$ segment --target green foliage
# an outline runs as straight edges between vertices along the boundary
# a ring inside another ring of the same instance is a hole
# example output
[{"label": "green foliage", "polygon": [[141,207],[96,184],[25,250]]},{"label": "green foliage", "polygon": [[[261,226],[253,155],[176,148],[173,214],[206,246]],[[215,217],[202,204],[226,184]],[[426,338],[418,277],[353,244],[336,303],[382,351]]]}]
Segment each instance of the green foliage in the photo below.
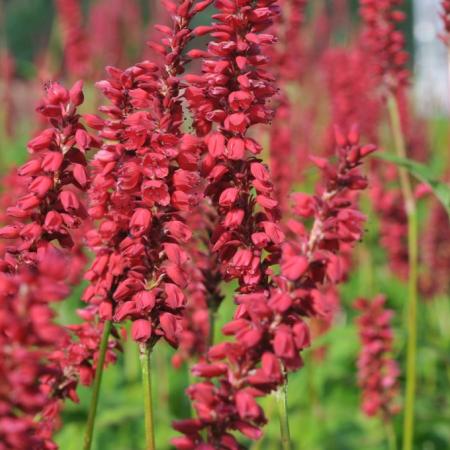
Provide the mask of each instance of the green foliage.
[{"label": "green foliage", "polygon": [[414,177],[430,186],[436,196],[445,208],[450,217],[450,185],[436,178],[435,173],[432,169],[425,165],[413,160],[398,157],[388,153],[382,152],[374,155],[379,158],[391,162],[400,167],[407,169]]},{"label": "green foliage", "polygon": [[39,53],[46,48],[49,38],[54,14],[53,7],[53,2],[50,0],[16,0],[6,2],[5,11],[5,35],[6,45],[14,55],[18,66],[18,73],[23,76],[28,77],[34,73],[34,64]]}]

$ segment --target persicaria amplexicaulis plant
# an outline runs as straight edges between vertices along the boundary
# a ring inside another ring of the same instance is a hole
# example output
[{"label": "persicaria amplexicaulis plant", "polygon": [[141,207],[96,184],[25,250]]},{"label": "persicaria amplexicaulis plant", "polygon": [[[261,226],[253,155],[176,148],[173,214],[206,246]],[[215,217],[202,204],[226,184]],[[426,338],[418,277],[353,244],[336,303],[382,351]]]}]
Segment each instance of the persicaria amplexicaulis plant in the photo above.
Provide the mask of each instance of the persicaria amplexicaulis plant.
[{"label": "persicaria amplexicaulis plant", "polygon": [[[135,355],[141,358],[146,450],[171,446],[181,450],[234,450],[274,446],[274,432],[265,427],[276,418],[280,426],[278,448],[292,450],[288,415],[297,412],[287,406],[288,387],[303,376],[307,391],[295,395],[316,414],[322,407],[315,388],[326,371],[317,376],[317,364],[325,369],[335,341],[349,324],[347,299],[362,297],[355,304],[361,349],[358,358],[354,338],[345,357],[355,359],[363,413],[380,418],[395,445],[394,418],[405,404],[404,450],[413,450],[417,287],[429,297],[448,291],[447,212],[434,204],[430,216],[420,222],[427,230],[420,259],[424,269],[418,274],[418,219],[414,185],[407,171],[380,158],[366,165],[380,143],[388,153],[394,146],[398,157],[430,161],[425,132],[410,110],[408,88],[411,81],[400,0],[359,0],[362,31],[342,30],[343,17],[333,20],[327,12],[342,10],[345,2],[327,3],[298,0],[164,0],[145,8],[150,23],[161,21],[144,35],[145,49],[132,42],[149,26],[137,2],[118,0],[82,4],[73,0],[56,0],[55,5],[64,47],[64,74],[68,79],[84,77],[87,95],[91,79],[106,59],[111,61],[100,80],[95,80],[94,102],[84,102],[82,80],[65,89],[62,82],[48,81],[37,110],[42,120],[28,146],[28,159],[3,178],[0,199],[0,450],[57,450],[58,432],[67,413],[63,409],[66,398],[78,403],[81,384],[92,388],[83,450],[103,441],[104,420],[95,421],[104,368],[129,352],[113,370],[122,372],[117,390],[135,383]],[[391,276],[408,283],[407,328],[406,401],[400,398],[400,365],[394,360],[395,334],[384,295],[374,289],[392,282]],[[74,322],[58,312],[60,301],[70,311],[83,282],[82,307],[73,307]],[[152,418],[172,424],[171,436],[157,445],[161,435]],[[151,382],[155,383],[159,409],[170,403],[171,415],[154,413]],[[368,228],[371,246],[355,253]],[[443,1],[442,19],[448,36],[448,2]],[[177,371],[174,380],[167,375],[169,360]],[[130,53],[135,63],[123,69]],[[392,134],[383,123],[389,117]],[[184,394],[185,404],[173,400]],[[116,392],[114,408],[123,392]],[[278,412],[272,412],[271,394]],[[172,397],[172,382],[179,389]],[[325,336],[335,326],[336,335]]]},{"label": "persicaria amplexicaulis plant", "polygon": [[[337,153],[340,161],[336,167],[323,159],[313,160],[324,173],[326,181],[320,192],[315,197],[300,193],[294,196],[293,212],[298,218],[289,220],[286,226],[286,235],[275,223],[257,234],[272,243],[270,261],[260,259],[261,281],[250,289],[241,287],[234,298],[238,306],[233,321],[223,327],[222,332],[233,337],[233,341],[214,345],[208,352],[208,362],[194,366],[193,373],[206,379],[190,387],[188,392],[199,418],[176,422],[174,427],[186,435],[173,441],[179,449],[216,448],[239,449],[239,443],[231,432],[237,430],[250,439],[260,439],[266,418],[256,399],[280,388],[286,381],[287,373],[299,369],[303,364],[300,352],[311,344],[306,318],[321,315],[326,307],[322,288],[326,282],[337,283],[340,279],[338,263],[340,246],[356,242],[361,238],[364,216],[354,208],[348,192],[365,189],[367,182],[357,169],[363,158],[374,151],[374,146],[358,146],[358,134],[355,129],[347,136],[337,129]],[[311,230],[305,227],[303,220],[310,217],[315,218]],[[280,274],[272,267],[275,256],[280,265]],[[267,178],[269,173],[264,169]]]},{"label": "persicaria amplexicaulis plant", "polygon": [[358,361],[358,384],[362,391],[362,410],[369,416],[379,415],[384,421],[390,421],[393,415],[398,413],[400,409],[398,402],[398,381],[400,373],[397,362],[392,358],[394,337],[391,322],[393,311],[385,308],[386,298],[380,295],[371,300],[359,299],[355,302],[355,308],[361,313],[357,319],[358,331],[361,344],[361,349]]},{"label": "persicaria amplexicaulis plant", "polygon": [[[52,433],[57,426],[61,399],[68,398],[77,401],[76,387],[79,381],[90,385],[95,367],[101,326],[91,319],[83,325],[64,328],[54,322],[54,313],[51,304],[67,297],[73,285],[78,284],[86,259],[82,249],[81,233],[85,232],[87,214],[82,196],[88,185],[86,151],[99,145],[98,140],[88,134],[81,123],[77,109],[83,101],[82,82],[77,82],[69,91],[56,82],[46,85],[46,94],[37,111],[48,120],[50,126],[42,131],[28,143],[30,159],[10,176],[19,199],[5,199],[7,225],[0,229],[0,237],[9,241],[3,246],[0,264],[2,291],[0,310],[2,329],[1,347],[3,366],[1,373],[2,391],[2,441],[8,449],[53,448]],[[108,353],[108,360],[112,361],[115,355]],[[34,416],[40,413],[41,419],[37,422]],[[80,313],[85,319],[87,313]]]}]

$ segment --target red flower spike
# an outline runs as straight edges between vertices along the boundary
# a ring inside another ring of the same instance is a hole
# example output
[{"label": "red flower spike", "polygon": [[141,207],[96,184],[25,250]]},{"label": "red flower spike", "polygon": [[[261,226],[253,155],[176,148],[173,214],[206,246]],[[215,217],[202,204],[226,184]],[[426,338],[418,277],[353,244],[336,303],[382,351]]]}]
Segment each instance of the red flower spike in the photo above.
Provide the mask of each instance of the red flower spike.
[{"label": "red flower spike", "polygon": [[[76,109],[82,100],[81,83],[76,83],[70,92],[54,84],[49,86],[43,104],[57,106],[51,121],[51,127],[29,143],[30,159],[13,178],[5,180],[12,198],[0,204],[2,209],[14,199],[14,195],[19,198],[15,207],[9,208],[13,219],[2,216],[1,221],[10,222],[1,233],[1,237],[12,241],[7,247],[0,246],[1,259],[0,264],[0,325],[4,332],[0,338],[0,358],[3,364],[0,377],[0,384],[13,395],[2,395],[3,408],[0,414],[0,421],[14,423],[13,427],[1,427],[0,441],[8,446],[11,442],[14,448],[55,448],[51,435],[58,425],[62,398],[77,401],[76,388],[78,383],[90,384],[95,368],[95,356],[102,333],[102,326],[92,322],[93,315],[86,311],[84,324],[63,328],[53,322],[54,314],[51,302],[60,301],[69,295],[72,286],[78,284],[86,259],[82,249],[82,239],[86,227],[82,193],[88,180],[77,187],[73,184],[72,171],[76,164],[85,166],[84,151],[77,147],[74,137],[78,130],[82,129]],[[115,343],[111,341],[111,346],[107,353],[107,363],[113,361]],[[28,379],[16,376],[18,369],[22,374],[28,371],[33,375]],[[40,420],[35,417],[41,413]]]},{"label": "red flower spike", "polygon": [[[217,251],[226,280],[237,279],[241,282],[236,297],[238,306],[233,320],[223,327],[223,333],[235,339],[211,347],[207,355],[207,363],[195,371],[206,380],[190,387],[187,392],[198,414],[198,421],[193,428],[190,421],[177,422],[176,429],[184,433],[187,440],[173,440],[178,449],[190,444],[193,448],[218,448],[231,431],[239,431],[248,438],[259,439],[265,420],[263,412],[254,400],[256,396],[265,395],[278,388],[284,381],[286,372],[298,370],[303,364],[300,352],[310,345],[310,333],[303,317],[327,318],[331,307],[325,292],[332,289],[341,279],[336,266],[348,253],[348,245],[356,243],[361,237],[364,218],[354,208],[351,191],[363,189],[367,183],[358,168],[365,156],[357,140],[358,135],[353,132],[349,136],[343,133],[337,146],[338,163],[334,166],[327,160],[320,161],[324,182],[319,195],[313,196],[298,193],[295,208],[303,217],[314,217],[314,223],[309,231],[302,222],[291,219],[286,230],[276,223],[269,213],[254,215],[252,210],[243,206],[241,219],[231,227],[227,217],[235,211],[232,207],[242,200],[235,199],[235,195],[242,198],[244,187],[255,181],[270,183],[270,173],[263,165],[252,158],[244,177],[250,173],[251,183],[236,185],[221,182],[217,188],[213,180],[210,187],[219,217],[226,213],[213,236],[213,251]],[[227,162],[225,154],[218,157],[221,165],[228,165],[230,172],[236,174],[236,168]],[[281,274],[277,276],[269,267],[280,262]],[[272,254],[269,260],[263,258],[261,248]],[[245,226],[248,234],[241,234],[240,228]],[[232,448],[239,448],[233,440]],[[251,228],[247,223],[256,224]]]},{"label": "red flower spike", "polygon": [[406,66],[409,56],[406,50],[406,40],[404,34],[399,28],[399,22],[403,21],[404,15],[395,8],[402,4],[402,0],[387,0],[381,2],[377,0],[360,0],[360,13],[365,25],[363,37],[365,46],[372,58],[371,62],[374,67],[375,72],[386,89],[395,93],[401,88],[405,86],[409,83],[410,74]]},{"label": "red flower spike", "polygon": [[393,312],[384,308],[386,300],[383,296],[379,296],[370,301],[361,298],[355,302],[355,306],[361,313],[357,320],[358,329],[362,347],[358,360],[358,384],[362,391],[362,409],[367,416],[379,415],[384,421],[392,421],[392,416],[399,413],[398,397],[399,393],[398,379],[400,375],[398,364],[392,357],[393,335],[390,322]]},{"label": "red flower spike", "polygon": [[183,290],[188,284],[189,256],[185,249],[193,234],[185,220],[200,199],[199,144],[197,138],[182,133],[183,113],[182,103],[185,95],[182,83],[182,76],[186,62],[185,49],[194,36],[190,24],[195,15],[210,3],[191,0],[181,0],[173,3],[165,2],[164,7],[172,16],[169,26],[158,26],[159,33],[165,35],[160,44],[149,43],[150,47],[159,53],[159,63],[143,61],[123,70],[108,66],[108,79],[98,82],[97,86],[113,105],[99,108],[108,117],[86,116],[87,123],[108,140],[94,157],[89,214],[100,222],[92,247],[96,257],[86,277],[91,283],[83,298],[92,305],[103,301],[111,304],[115,322],[132,321],[132,338],[153,345],[162,337],[175,347],[181,335],[180,325],[186,305],[186,298]]}]

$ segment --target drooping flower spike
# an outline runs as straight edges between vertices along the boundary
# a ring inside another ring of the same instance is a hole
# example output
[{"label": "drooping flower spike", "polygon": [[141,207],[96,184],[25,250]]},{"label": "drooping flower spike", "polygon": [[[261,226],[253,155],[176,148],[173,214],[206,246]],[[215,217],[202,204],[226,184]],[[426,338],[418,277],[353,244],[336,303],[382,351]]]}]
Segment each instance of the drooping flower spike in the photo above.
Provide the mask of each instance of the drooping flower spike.
[{"label": "drooping flower spike", "polygon": [[[50,126],[29,142],[30,159],[12,176],[13,188],[19,199],[8,208],[4,227],[0,229],[0,237],[9,241],[1,250],[0,271],[1,296],[0,301],[0,320],[1,324],[0,347],[2,366],[0,370],[2,441],[7,449],[23,450],[32,448],[55,449],[52,434],[59,424],[60,399],[70,398],[77,402],[76,387],[79,381],[88,385],[94,372],[101,328],[94,322],[83,325],[84,334],[76,327],[70,330],[55,323],[51,303],[67,298],[73,284],[78,283],[86,259],[82,250],[82,233],[86,215],[82,195],[88,184],[85,152],[91,147],[98,145],[98,141],[87,133],[79,121],[77,108],[83,101],[82,87],[80,81],[69,91],[55,83],[48,84],[46,95],[38,110],[48,121]],[[2,205],[6,206],[13,199],[3,198]],[[115,356],[109,352],[107,360],[112,361]]]},{"label": "drooping flower spike", "polygon": [[160,43],[150,42],[150,46],[163,57],[161,66],[146,60],[123,71],[112,67],[107,68],[109,79],[97,83],[98,87],[111,102],[111,106],[103,106],[99,109],[108,116],[106,120],[94,115],[86,115],[87,124],[100,131],[100,136],[108,141],[96,155],[93,164],[93,180],[90,192],[90,214],[100,225],[88,235],[89,243],[97,256],[86,276],[90,283],[83,297],[85,301],[98,306],[101,318],[122,322],[128,318],[132,319],[132,337],[138,342],[152,346],[161,337],[176,346],[186,299],[183,290],[187,284],[186,266],[189,254],[181,247],[191,238],[192,233],[185,223],[185,215],[198,201],[200,191],[198,170],[199,152],[196,139],[182,132],[181,128],[183,121],[182,101],[183,97],[181,75],[187,60],[183,51],[194,35],[189,26],[194,16],[212,2],[186,0],[178,3],[166,2],[172,17],[172,27],[158,26],[164,37]]},{"label": "drooping flower spike", "polygon": [[[295,197],[294,211],[299,217],[288,222],[287,238],[280,230],[276,235],[279,239],[276,245],[280,252],[280,275],[269,269],[264,272],[265,288],[260,285],[252,289],[240,289],[235,298],[238,305],[233,321],[224,326],[223,333],[234,339],[214,346],[208,351],[208,362],[194,366],[193,373],[204,378],[203,382],[192,385],[187,391],[197,413],[197,418],[175,422],[174,427],[185,435],[172,441],[178,449],[223,448],[232,450],[242,448],[231,432],[237,430],[249,439],[260,439],[266,419],[256,399],[277,389],[285,382],[286,372],[297,370],[303,365],[300,352],[310,344],[308,325],[304,319],[326,314],[326,298],[322,290],[325,284],[339,282],[342,276],[338,265],[341,248],[357,242],[361,238],[364,216],[354,208],[349,191],[364,190],[368,183],[360,173],[358,167],[364,158],[376,149],[372,146],[361,147],[358,143],[358,134],[354,131],[347,136],[337,130],[339,164],[334,166],[324,159],[314,159],[323,172],[326,180],[320,193],[314,197],[299,193]],[[314,220],[311,230],[307,229],[303,221],[313,216]]]},{"label": "drooping flower spike", "polygon": [[408,52],[405,50],[406,40],[404,34],[399,28],[399,24],[405,20],[405,14],[398,8],[403,4],[403,0],[360,0],[360,10],[361,16],[364,22],[364,32],[363,37],[366,47],[372,56],[372,63],[376,74],[379,78],[384,88],[395,93],[398,89],[406,86],[409,82],[410,74],[406,66],[409,58]]},{"label": "drooping flower spike", "polygon": [[84,77],[89,74],[90,68],[90,51],[88,39],[83,24],[84,23],[81,5],[79,0],[55,0],[55,4],[60,28],[60,32],[63,38],[64,63],[67,74],[74,77]]},{"label": "drooping flower spike", "polygon": [[392,357],[394,337],[391,326],[393,312],[385,307],[386,300],[384,296],[380,295],[371,300],[359,299],[355,302],[355,308],[361,312],[357,320],[358,330],[362,346],[358,361],[358,384],[362,390],[362,411],[369,416],[379,415],[383,420],[388,421],[400,411],[398,400],[399,390],[398,380],[400,373],[397,362]]}]

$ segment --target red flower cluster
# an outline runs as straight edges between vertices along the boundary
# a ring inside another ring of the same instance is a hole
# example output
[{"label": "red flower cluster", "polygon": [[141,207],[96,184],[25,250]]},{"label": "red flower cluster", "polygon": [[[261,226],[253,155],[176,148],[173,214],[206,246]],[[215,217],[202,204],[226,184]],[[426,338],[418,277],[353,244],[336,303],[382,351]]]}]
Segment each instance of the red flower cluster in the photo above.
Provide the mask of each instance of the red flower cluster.
[{"label": "red flower cluster", "polygon": [[[220,220],[212,235],[213,251],[218,253],[224,280],[239,279],[242,288],[252,292],[264,283],[264,267],[271,264],[270,260],[262,262],[262,250],[270,251],[279,240],[278,226],[273,222],[279,215],[277,202],[273,197],[273,189],[267,169],[256,157],[263,149],[254,139],[247,136],[248,130],[252,125],[269,122],[273,115],[272,110],[267,107],[266,102],[275,92],[272,75],[263,68],[269,62],[260,48],[275,41],[273,35],[260,33],[270,26],[278,10],[274,1],[258,1],[255,8],[250,7],[252,2],[246,1],[236,4],[230,1],[218,2],[219,13],[214,16],[219,22],[210,27],[199,27],[197,34],[211,32],[215,39],[209,43],[207,52],[192,51],[191,55],[206,57],[202,65],[202,76],[189,75],[185,78],[191,83],[186,95],[194,115],[194,126],[200,136],[207,135],[204,139],[208,152],[203,161],[202,175],[207,179],[206,193],[211,199]],[[218,127],[215,131],[211,131],[214,126]]]},{"label": "red flower cluster", "polygon": [[90,52],[88,41],[83,25],[83,19],[80,0],[55,0],[55,3],[64,44],[64,50],[65,68],[67,72],[76,77],[86,76],[89,70]]},{"label": "red flower cluster", "polygon": [[402,5],[402,0],[360,0],[360,8],[361,16],[365,24],[364,41],[366,46],[373,56],[373,60],[374,70],[376,74],[387,89],[395,92],[400,88],[408,84],[410,74],[406,67],[409,56],[405,49],[405,37],[401,30],[398,29],[398,24],[405,20],[405,14],[396,8]]},{"label": "red flower cluster", "polygon": [[355,306],[361,313],[357,321],[362,348],[358,361],[358,383],[362,391],[362,408],[365,414],[372,416],[378,414],[385,420],[389,420],[395,414],[399,413],[399,406],[397,402],[399,369],[397,363],[392,357],[393,334],[391,326],[392,311],[385,308],[386,299],[381,294],[371,301],[360,299],[355,302]]},{"label": "red flower cluster", "polygon": [[40,248],[48,246],[49,242],[56,240],[61,247],[70,248],[74,246],[73,232],[80,227],[87,216],[84,206],[80,198],[80,192],[85,191],[88,185],[86,151],[99,145],[98,140],[89,135],[80,123],[76,108],[83,102],[82,84],[78,81],[69,92],[56,82],[48,85],[45,99],[38,108],[38,112],[50,121],[51,127],[44,130],[28,143],[28,147],[31,157],[27,163],[18,169],[18,174],[27,180],[26,193],[20,196],[15,206],[8,208],[7,214],[17,220],[0,229],[0,237],[15,240],[14,246],[8,249],[6,260],[14,268],[22,263],[32,264]]},{"label": "red flower cluster", "polygon": [[84,295],[84,300],[99,307],[100,318],[121,322],[127,318],[133,319],[132,336],[136,341],[153,345],[161,336],[175,346],[186,299],[182,290],[187,284],[186,266],[189,254],[181,247],[191,238],[191,230],[185,225],[184,215],[198,202],[199,186],[198,162],[199,151],[196,139],[180,132],[183,119],[180,77],[184,69],[185,59],[183,51],[193,35],[189,27],[191,19],[210,4],[212,0],[201,1],[185,0],[178,6],[168,1],[173,19],[173,28],[158,26],[165,36],[161,43],[151,43],[152,48],[160,53],[164,60],[161,67],[148,61],[141,62],[123,71],[112,67],[107,68],[110,79],[99,82],[98,86],[112,104],[99,109],[109,117],[105,120],[93,115],[87,115],[86,120],[91,127],[100,130],[100,136],[107,141],[96,155],[92,164],[94,171],[90,196],[90,216],[101,221],[97,230],[90,232],[88,239],[96,257],[86,276],[91,283]]},{"label": "red flower cluster", "polygon": [[[68,293],[68,288],[64,281],[64,272],[57,267],[66,267],[68,260],[55,250],[42,250],[33,266],[23,265],[20,270],[11,273],[5,261],[0,261],[0,439],[2,450],[56,449],[51,440],[52,432],[58,423],[59,401],[56,397],[48,396],[44,382],[47,377],[53,377],[56,372],[62,375],[58,368],[48,363],[48,358],[55,347],[63,348],[68,343],[69,337],[62,328],[53,323],[53,313],[48,303],[65,297]],[[70,396],[74,386],[70,384],[65,392]],[[42,413],[41,419],[37,422],[36,415]]]},{"label": "red flower cluster", "polygon": [[[238,307],[233,321],[224,326],[222,330],[225,335],[233,336],[234,340],[213,346],[208,353],[208,362],[197,364],[193,369],[193,373],[208,380],[189,387],[188,392],[199,418],[177,422],[173,426],[186,435],[173,440],[175,446],[180,449],[214,448],[239,449],[239,444],[230,431],[238,430],[250,439],[259,439],[262,433],[260,428],[266,423],[264,414],[256,399],[267,394],[281,386],[285,380],[285,371],[297,370],[303,365],[300,353],[310,342],[308,327],[303,318],[324,315],[327,309],[326,298],[321,289],[326,282],[338,282],[341,276],[337,262],[341,246],[356,242],[361,238],[364,219],[348,199],[348,190],[362,190],[368,184],[357,168],[364,158],[374,150],[373,146],[359,147],[357,133],[352,132],[348,137],[337,131],[339,164],[335,167],[323,159],[315,159],[316,164],[323,170],[327,181],[320,195],[296,194],[294,210],[301,220],[291,219],[288,224],[287,239],[275,224],[266,225],[265,233],[273,243],[272,252],[275,256],[279,250],[281,272],[278,276],[268,268],[263,272],[265,285],[261,283],[251,289],[242,287],[236,297]],[[303,219],[314,217],[314,223],[310,231],[304,226]],[[269,264],[263,260],[259,267]]]},{"label": "red flower cluster", "polygon": [[[27,144],[32,157],[18,171],[20,181],[14,183],[20,193],[17,203],[7,209],[8,216],[7,225],[0,229],[0,237],[10,240],[10,245],[5,246],[0,266],[2,293],[0,305],[1,328],[0,347],[3,364],[0,383],[2,387],[1,408],[3,439],[7,448],[21,449],[38,448],[56,448],[51,441],[51,435],[58,422],[59,398],[77,399],[75,389],[78,381],[87,382],[91,379],[101,330],[94,322],[84,326],[84,330],[72,327],[77,339],[72,342],[70,333],[53,322],[54,313],[49,303],[65,299],[70,291],[70,284],[77,283],[85,263],[85,258],[81,249],[80,234],[85,223],[86,213],[81,197],[88,184],[85,150],[98,145],[98,141],[87,133],[80,123],[76,108],[84,101],[79,81],[70,91],[55,83],[48,85],[46,95],[38,110],[50,123],[51,127],[44,130]],[[42,420],[38,423],[33,416],[42,412]],[[114,356],[108,355],[110,361]]]}]

